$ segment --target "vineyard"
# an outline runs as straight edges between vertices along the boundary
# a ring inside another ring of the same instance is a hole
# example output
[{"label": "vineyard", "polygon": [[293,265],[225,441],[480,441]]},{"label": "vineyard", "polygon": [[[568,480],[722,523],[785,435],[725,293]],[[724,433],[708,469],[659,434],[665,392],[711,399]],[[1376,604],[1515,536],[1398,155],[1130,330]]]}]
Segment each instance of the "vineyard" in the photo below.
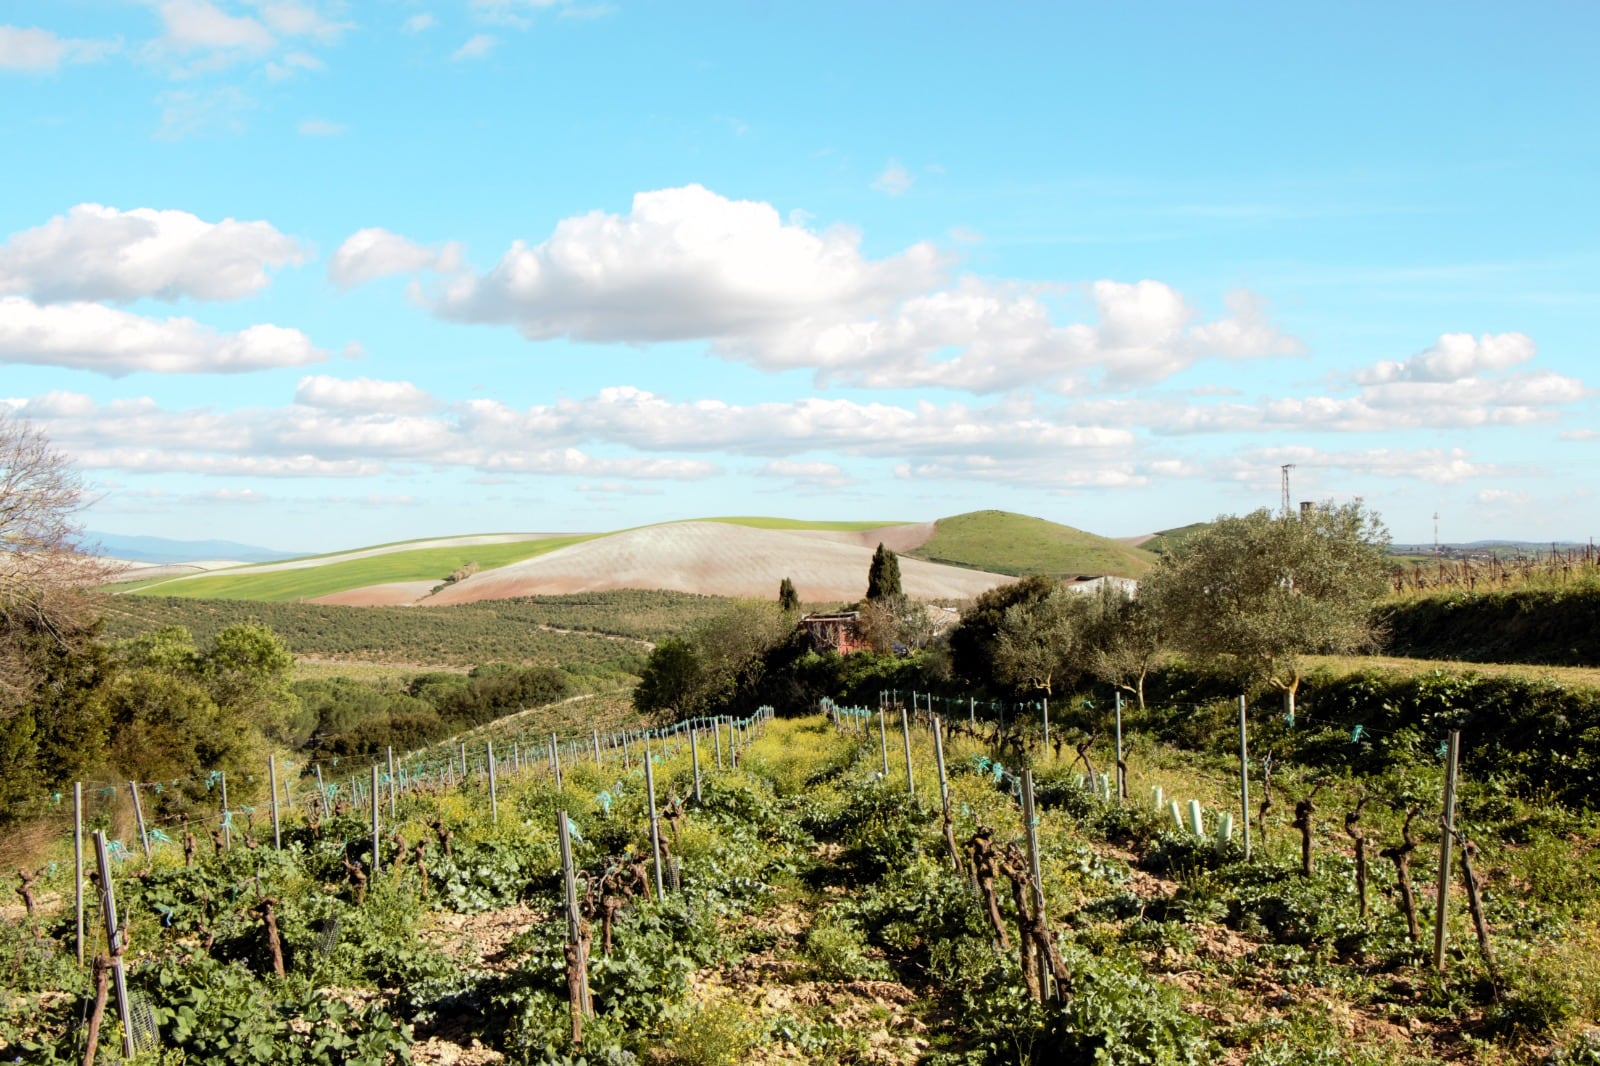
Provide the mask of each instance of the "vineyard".
[{"label": "vineyard", "polygon": [[169,625],[183,625],[201,642],[233,624],[256,623],[268,626],[302,656],[362,661],[469,665],[493,661],[562,666],[630,664],[649,648],[646,643],[725,611],[729,600],[667,591],[624,590],[563,596],[546,596],[445,607],[416,608],[331,606],[283,602],[118,596],[108,607],[105,623],[108,637],[128,638]]},{"label": "vineyard", "polygon": [[[886,715],[830,707],[813,717],[682,726],[650,738],[583,731],[578,702],[559,739],[507,723],[388,764],[343,766],[341,780],[299,777],[269,829],[265,797],[249,814],[195,826],[200,840],[119,846],[109,863],[132,1028],[124,1032],[114,991],[107,996],[97,1046],[105,1062],[130,1038],[140,1061],[359,1063],[1204,1063],[1600,1062],[1600,827],[1592,813],[1561,805],[1463,755],[1461,777],[1447,785],[1446,729],[1347,737],[1371,756],[1338,772],[1283,756],[1287,724],[1250,709],[1251,804],[1241,806],[1239,757],[1223,746],[1159,744],[1131,711],[1117,740],[1013,710],[1005,727],[978,716],[974,701],[939,700],[939,734],[926,696],[899,707],[885,698]],[[5,1053],[32,1062],[82,1062],[96,1006],[95,957],[112,956],[92,881],[79,964],[71,842],[52,866],[30,872],[0,955]],[[1440,921],[1439,854],[1447,823],[1454,828]]]}]

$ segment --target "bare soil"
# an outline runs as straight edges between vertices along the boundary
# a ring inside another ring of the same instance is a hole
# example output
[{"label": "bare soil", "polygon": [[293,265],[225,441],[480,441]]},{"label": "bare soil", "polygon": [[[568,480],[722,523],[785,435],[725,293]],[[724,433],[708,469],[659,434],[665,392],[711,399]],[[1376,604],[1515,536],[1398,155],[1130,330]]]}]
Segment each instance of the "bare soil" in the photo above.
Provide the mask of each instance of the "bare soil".
[{"label": "bare soil", "polygon": [[[906,526],[856,533],[757,529],[717,522],[687,522],[634,530],[577,544],[551,553],[475,575],[426,598],[427,605],[444,605],[540,594],[563,594],[629,588],[666,589],[700,594],[771,598],[784,577],[792,579],[803,601],[855,600],[863,596],[872,554],[878,542],[909,544],[927,537],[923,526]],[[927,600],[966,600],[1014,578],[904,558],[900,560],[903,589],[910,597]]]}]

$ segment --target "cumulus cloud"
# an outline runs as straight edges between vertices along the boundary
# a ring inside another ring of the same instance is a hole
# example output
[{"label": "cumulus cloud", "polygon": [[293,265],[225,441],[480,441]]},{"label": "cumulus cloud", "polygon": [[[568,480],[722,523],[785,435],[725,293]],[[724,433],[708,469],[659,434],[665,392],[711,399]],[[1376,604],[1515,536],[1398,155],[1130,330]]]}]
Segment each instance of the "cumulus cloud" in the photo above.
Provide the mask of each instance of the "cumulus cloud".
[{"label": "cumulus cloud", "polygon": [[[202,409],[168,411],[148,399],[98,404],[82,394],[54,393],[25,401],[23,415],[47,424],[53,439],[102,465],[145,468],[167,452],[176,469],[235,471],[242,459],[278,463],[286,476],[304,462],[309,476],[321,476],[326,464],[355,463],[382,470],[392,464],[468,469],[489,474],[569,474],[592,478],[694,479],[719,473],[716,463],[685,452],[770,457],[760,475],[820,485],[850,483],[838,463],[804,455],[817,450],[890,459],[914,456],[926,464],[990,463],[1088,471],[1108,462],[1128,462],[1139,442],[1129,429],[1074,424],[1057,413],[1018,402],[982,406],[922,404],[912,407],[811,398],[784,403],[732,405],[717,401],[672,401],[629,387],[605,390],[595,396],[518,409],[487,399],[445,404],[410,383],[313,375],[302,378],[291,405],[224,412]],[[623,451],[621,455],[591,455],[584,446]]]},{"label": "cumulus cloud", "polygon": [[368,412],[396,412],[419,413],[437,407],[436,401],[426,392],[410,382],[377,380],[368,378],[339,379],[324,375],[302,377],[295,391],[295,402],[306,406],[332,410]]},{"label": "cumulus cloud", "polygon": [[64,63],[84,63],[96,61],[120,48],[118,41],[62,38],[51,31],[39,28],[0,25],[0,70],[43,73],[56,71]]},{"label": "cumulus cloud", "polygon": [[1511,332],[1496,335],[1486,334],[1475,338],[1469,333],[1442,334],[1433,346],[1403,361],[1384,361],[1357,373],[1356,379],[1359,384],[1373,385],[1395,382],[1458,382],[1488,372],[1501,371],[1530,361],[1536,356],[1536,345],[1530,337],[1520,333]]},{"label": "cumulus cloud", "polygon": [[1477,462],[1464,448],[1414,449],[1376,448],[1329,452],[1304,445],[1255,450],[1224,460],[1221,465],[1232,480],[1254,482],[1266,470],[1275,472],[1282,464],[1289,463],[1312,470],[1337,471],[1361,477],[1409,478],[1444,485],[1482,477],[1499,476],[1507,471],[1493,463]]},{"label": "cumulus cloud", "polygon": [[145,57],[178,78],[215,72],[241,63],[262,62],[269,77],[278,81],[301,70],[320,69],[323,62],[304,50],[304,45],[332,45],[352,26],[327,15],[317,5],[290,0],[252,0],[237,15],[213,0],[164,0],[156,6],[162,22],[162,36],[145,49]]},{"label": "cumulus cloud", "polygon": [[184,317],[154,319],[91,303],[41,305],[19,296],[0,297],[0,362],[78,368],[116,377],[139,371],[166,373],[229,373],[308,364],[327,360],[327,355],[298,330],[267,324],[251,326],[236,333],[220,332]]},{"label": "cumulus cloud", "polygon": [[785,219],[768,203],[730,200],[697,185],[637,194],[626,216],[597,211],[561,221],[550,236],[536,245],[518,241],[487,272],[457,271],[420,290],[423,301],[439,316],[456,321],[514,324],[530,340],[566,336],[582,341],[640,343],[707,340],[715,354],[770,370],[813,369],[820,382],[889,388],[935,386],[989,392],[1044,385],[1068,393],[1094,388],[1120,388],[1163,379],[1206,357],[1249,358],[1300,352],[1299,342],[1269,323],[1259,299],[1248,292],[1231,294],[1227,316],[1208,322],[1180,293],[1159,281],[1096,281],[1081,288],[1096,311],[1094,322],[1057,324],[1051,302],[1064,286],[949,277],[950,259],[928,242],[878,260],[862,255],[858,233],[840,226],[815,233],[801,216]]},{"label": "cumulus cloud", "polygon": [[1465,334],[1446,334],[1431,348],[1404,361],[1383,361],[1354,374],[1355,394],[1262,398],[1255,403],[1186,404],[1179,406],[1150,400],[1147,415],[1158,433],[1204,433],[1272,431],[1381,432],[1391,430],[1514,426],[1554,422],[1561,417],[1560,409],[1586,398],[1591,392],[1580,379],[1542,369],[1509,370],[1533,360],[1536,346],[1526,335],[1512,333],[1475,339]]},{"label": "cumulus cloud", "polygon": [[387,276],[415,273],[427,269],[451,270],[460,255],[458,246],[446,245],[441,248],[430,248],[378,227],[360,229],[344,241],[329,261],[328,277],[341,288],[346,289]]},{"label": "cumulus cloud", "polygon": [[441,316],[459,321],[513,323],[532,340],[568,335],[581,340],[630,343],[741,336],[809,316],[875,308],[936,281],[942,258],[929,244],[874,262],[860,255],[858,234],[841,228],[818,233],[784,221],[771,204],[728,200],[698,185],[636,194],[630,214],[621,216],[598,211],[561,221],[547,240],[532,246],[518,240],[490,272],[452,277],[432,296],[431,304]]},{"label": "cumulus cloud", "polygon": [[229,218],[213,224],[184,211],[138,208],[129,211],[85,202],[35,228],[13,234],[0,248],[0,291],[21,292],[43,302],[93,300],[128,302],[144,298],[174,301],[179,299],[232,300],[249,296],[269,284],[269,269],[307,261],[309,249],[264,221],[240,221]]},{"label": "cumulus cloud", "polygon": [[274,45],[275,37],[261,22],[252,17],[230,15],[208,0],[166,0],[157,7],[163,24],[163,44],[184,53],[202,50],[239,50],[263,53]]}]

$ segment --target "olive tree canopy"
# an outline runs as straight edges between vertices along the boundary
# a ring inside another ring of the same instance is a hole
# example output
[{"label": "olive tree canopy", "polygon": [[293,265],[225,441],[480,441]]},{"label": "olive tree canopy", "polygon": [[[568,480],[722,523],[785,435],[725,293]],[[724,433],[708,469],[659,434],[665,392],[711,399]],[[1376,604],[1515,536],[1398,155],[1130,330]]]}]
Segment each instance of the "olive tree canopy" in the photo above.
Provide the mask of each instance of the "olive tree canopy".
[{"label": "olive tree canopy", "polygon": [[1372,607],[1387,588],[1387,532],[1378,517],[1358,503],[1325,505],[1283,518],[1263,509],[1244,516],[1224,516],[1187,538],[1160,560],[1141,585],[1139,597],[1157,615],[1175,647],[1212,668],[1254,686],[1265,685],[1283,691],[1286,710],[1292,714],[1306,654],[1354,652],[1374,642]]}]

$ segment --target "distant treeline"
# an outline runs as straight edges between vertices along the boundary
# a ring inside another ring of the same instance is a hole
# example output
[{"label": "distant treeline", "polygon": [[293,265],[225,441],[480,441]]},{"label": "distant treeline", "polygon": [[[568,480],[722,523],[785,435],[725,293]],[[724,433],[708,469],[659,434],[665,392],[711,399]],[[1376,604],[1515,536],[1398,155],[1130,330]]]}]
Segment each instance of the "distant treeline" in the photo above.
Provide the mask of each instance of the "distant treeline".
[{"label": "distant treeline", "polygon": [[398,751],[411,750],[524,709],[550,704],[578,692],[573,676],[553,667],[491,664],[474,668],[469,674],[431,673],[416,676],[404,689],[394,690],[342,677],[296,681],[289,687],[300,703],[293,743],[316,758],[382,753],[390,745]]}]

